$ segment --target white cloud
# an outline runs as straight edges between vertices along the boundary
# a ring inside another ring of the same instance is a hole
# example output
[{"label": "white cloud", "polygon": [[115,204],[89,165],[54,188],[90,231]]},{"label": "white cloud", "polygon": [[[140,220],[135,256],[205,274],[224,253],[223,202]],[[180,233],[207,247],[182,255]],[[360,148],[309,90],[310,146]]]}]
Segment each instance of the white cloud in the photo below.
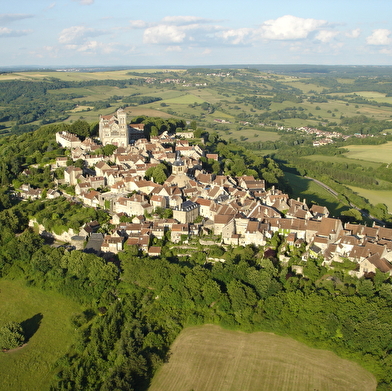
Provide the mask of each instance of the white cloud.
[{"label": "white cloud", "polygon": [[316,36],[316,39],[324,43],[330,42],[331,40],[339,34],[339,32],[327,30],[320,30]]},{"label": "white cloud", "polygon": [[27,35],[31,33],[33,31],[31,30],[13,30],[6,27],[0,27],[0,39],[1,37],[5,38],[18,37]]},{"label": "white cloud", "polygon": [[76,44],[80,43],[81,44],[86,41],[88,37],[94,37],[100,35],[105,34],[105,32],[101,30],[97,30],[92,28],[88,28],[83,26],[73,26],[62,30],[59,37],[59,42],[63,44]]},{"label": "white cloud", "polygon": [[131,20],[130,23],[131,27],[135,29],[142,29],[147,27],[148,26],[147,22],[146,22],[142,20]]},{"label": "white cloud", "polygon": [[7,35],[9,35],[12,31],[11,29],[4,27],[0,27],[0,36]]},{"label": "white cloud", "polygon": [[346,33],[346,36],[350,38],[358,38],[361,33],[361,31],[358,27],[357,29],[355,29],[351,31]]},{"label": "white cloud", "polygon": [[165,24],[185,25],[189,24],[200,23],[207,23],[212,22],[209,20],[204,18],[193,16],[167,16],[162,19],[162,22]]},{"label": "white cloud", "polygon": [[83,5],[90,5],[94,3],[94,0],[72,0],[78,2]]},{"label": "white cloud", "polygon": [[391,31],[387,29],[375,29],[377,30],[373,30],[372,34],[366,39],[368,45],[389,45],[392,41],[390,37],[391,33]]},{"label": "white cloud", "polygon": [[307,38],[309,34],[328,24],[325,20],[310,19],[306,19],[290,15],[286,15],[273,20],[266,20],[261,27],[261,36],[266,39],[273,40],[295,40]]},{"label": "white cloud", "polygon": [[181,47],[177,45],[178,46],[168,46],[166,49],[166,51],[171,52],[181,52],[182,50],[182,48]]},{"label": "white cloud", "polygon": [[384,48],[380,50],[380,53],[390,55],[392,54],[392,49],[386,48]]},{"label": "white cloud", "polygon": [[98,42],[96,41],[89,41],[84,44],[79,46],[77,50],[80,52],[84,52],[91,51],[96,49],[100,46]]},{"label": "white cloud", "polygon": [[253,30],[249,28],[242,28],[240,29],[236,29],[223,31],[216,34],[216,36],[220,37],[228,41],[231,41],[231,43],[236,45],[244,43],[246,43],[246,39],[253,34]]},{"label": "white cloud", "polygon": [[155,44],[161,44],[180,43],[184,41],[186,37],[186,34],[182,28],[176,26],[168,25],[160,25],[148,28],[144,31],[143,41],[144,43]]},{"label": "white cloud", "polygon": [[222,27],[212,24],[210,20],[194,16],[168,16],[163,18],[160,22],[154,25],[151,23],[147,25],[147,23],[143,21],[131,21],[131,26],[135,28],[142,28],[146,25],[143,36],[143,42],[146,44],[182,44],[187,42],[190,43],[198,44],[207,42],[211,44],[216,37],[214,34],[217,31],[222,30]]},{"label": "white cloud", "polygon": [[9,23],[15,21],[33,17],[33,15],[25,14],[0,14],[0,23],[4,24]]}]

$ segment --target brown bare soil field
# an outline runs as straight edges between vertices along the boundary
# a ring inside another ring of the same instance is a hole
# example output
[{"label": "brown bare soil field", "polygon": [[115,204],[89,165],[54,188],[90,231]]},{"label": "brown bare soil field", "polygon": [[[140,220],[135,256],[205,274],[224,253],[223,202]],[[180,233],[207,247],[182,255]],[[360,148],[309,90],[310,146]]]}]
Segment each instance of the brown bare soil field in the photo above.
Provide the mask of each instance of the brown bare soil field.
[{"label": "brown bare soil field", "polygon": [[375,391],[377,383],[373,375],[355,363],[341,358],[329,351],[314,349],[292,339],[262,332],[248,334],[243,332],[225,330],[217,326],[205,325],[185,329],[173,343],[169,360],[156,374],[149,389],[151,391],[281,391]]}]

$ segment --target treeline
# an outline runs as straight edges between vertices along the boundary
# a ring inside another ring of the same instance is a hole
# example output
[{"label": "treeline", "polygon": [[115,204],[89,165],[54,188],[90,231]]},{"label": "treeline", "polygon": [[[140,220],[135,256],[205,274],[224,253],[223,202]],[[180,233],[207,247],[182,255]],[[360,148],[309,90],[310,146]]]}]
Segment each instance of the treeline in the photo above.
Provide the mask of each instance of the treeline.
[{"label": "treeline", "polygon": [[149,117],[144,115],[142,116],[134,117],[131,121],[132,123],[139,124],[141,123],[144,124],[144,132],[146,137],[148,138],[151,136],[157,136],[162,133],[166,131],[170,133],[175,133],[177,129],[185,129],[187,125],[185,120],[175,118],[163,119],[159,117]]},{"label": "treeline", "polygon": [[38,224],[42,224],[48,232],[53,232],[59,235],[71,229],[72,229],[77,233],[83,226],[85,224],[92,221],[98,221],[102,225],[107,224],[110,218],[108,214],[101,209],[98,209],[87,207],[80,203],[70,202],[60,196],[59,198],[42,201],[34,201],[24,205],[24,211],[28,214],[29,220],[35,219]]},{"label": "treeline", "polygon": [[41,185],[47,185],[53,179],[49,168],[32,168],[28,177],[22,174],[23,170],[34,164],[48,163],[59,156],[64,156],[65,150],[56,143],[55,136],[56,132],[67,131],[76,134],[83,139],[86,137],[96,135],[98,128],[98,123],[94,123],[90,124],[85,121],[79,120],[71,124],[60,124],[46,125],[41,127],[34,132],[26,133],[19,135],[6,136],[0,139],[0,185],[9,185],[13,180],[18,179],[21,183],[26,182],[31,184],[36,187],[39,187],[39,182],[42,181]]},{"label": "treeline", "polygon": [[205,147],[208,153],[217,153],[220,157],[220,162],[210,159],[202,158],[203,168],[209,172],[213,172],[217,174],[222,173],[225,175],[236,176],[249,175],[253,176],[257,179],[264,179],[269,186],[275,185],[279,185],[281,189],[285,189],[286,184],[284,180],[284,176],[283,172],[277,163],[271,158],[264,157],[254,154],[245,147],[237,143],[220,139],[216,133],[209,134],[205,131],[204,136],[207,140]]},{"label": "treeline", "polygon": [[[206,250],[201,247],[186,258],[177,256],[175,247],[164,246],[161,258],[151,258],[141,253],[133,245],[120,254],[121,272],[119,281],[116,267],[93,255],[77,251],[70,252],[44,245],[39,237],[27,230],[17,237],[2,237],[0,250],[9,263],[1,269],[4,277],[23,279],[29,284],[44,289],[57,291],[87,305],[86,311],[72,317],[72,323],[78,330],[78,336],[69,353],[58,361],[56,368],[58,372],[51,389],[146,390],[154,373],[168,357],[169,347],[183,327],[211,323],[248,332],[267,331],[291,336],[319,348],[330,349],[342,356],[356,361],[375,374],[379,383],[378,390],[388,390],[392,382],[392,364],[389,353],[392,333],[390,304],[392,297],[390,276],[382,273],[360,279],[351,277],[339,267],[328,271],[321,265],[322,259],[311,260],[304,264],[303,276],[292,273],[291,265],[300,262],[300,252],[289,252],[279,236],[275,235],[264,249],[251,246],[225,249],[215,245]],[[275,254],[284,253],[292,258],[287,266],[280,264],[270,250],[268,259],[264,257],[266,248],[274,248]],[[226,262],[206,263],[206,255],[224,258]],[[3,210],[0,214],[0,224],[3,220]]]},{"label": "treeline", "polygon": [[134,96],[130,96],[122,98],[122,102],[127,103],[131,105],[141,105],[151,103],[162,100],[162,98],[158,97],[145,96],[141,96],[135,95],[137,96],[132,95]]},{"label": "treeline", "polygon": [[385,165],[381,166],[380,169],[375,169],[371,167],[366,168],[360,165],[352,163],[331,162],[310,160],[308,159],[290,158],[290,165],[293,167],[303,175],[308,175],[312,177],[328,176],[338,182],[345,184],[369,189],[388,190],[392,190],[392,170]]}]

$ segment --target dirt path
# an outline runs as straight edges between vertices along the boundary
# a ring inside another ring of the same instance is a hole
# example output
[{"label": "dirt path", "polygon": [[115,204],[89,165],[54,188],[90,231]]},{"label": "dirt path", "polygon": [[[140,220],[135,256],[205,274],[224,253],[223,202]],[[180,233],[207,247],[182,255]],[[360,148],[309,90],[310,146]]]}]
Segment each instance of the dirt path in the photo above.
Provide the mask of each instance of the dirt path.
[{"label": "dirt path", "polygon": [[27,344],[26,342],[24,345],[23,343],[23,345],[13,349],[6,350],[2,350],[3,353],[12,353],[19,350],[23,349]]}]

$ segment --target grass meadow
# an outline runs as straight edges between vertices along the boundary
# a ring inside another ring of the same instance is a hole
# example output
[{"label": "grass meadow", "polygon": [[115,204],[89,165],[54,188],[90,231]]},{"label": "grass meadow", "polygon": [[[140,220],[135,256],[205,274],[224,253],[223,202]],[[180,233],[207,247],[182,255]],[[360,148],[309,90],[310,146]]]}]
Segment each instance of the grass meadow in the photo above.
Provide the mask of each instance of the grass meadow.
[{"label": "grass meadow", "polygon": [[375,205],[379,203],[384,204],[387,206],[389,213],[391,213],[392,211],[392,191],[386,190],[377,190],[365,189],[357,187],[351,186],[347,186],[351,189],[358,194],[366,199],[373,205]]},{"label": "grass meadow", "polygon": [[[241,130],[237,131],[238,130],[224,131],[219,131],[217,132],[223,139],[228,140],[232,138],[239,140],[241,136],[245,137],[245,142],[258,142],[275,141],[279,140],[281,136],[274,132],[265,131],[251,128],[244,126]],[[264,150],[260,151],[264,155],[266,154]]]},{"label": "grass meadow", "polygon": [[53,368],[54,363],[67,352],[73,342],[74,332],[70,322],[71,314],[80,312],[81,308],[74,302],[54,292],[45,292],[37,289],[24,286],[21,281],[14,281],[0,280],[0,324],[10,321],[16,321],[21,323],[29,339],[25,347],[8,352],[0,352],[0,390],[9,391],[43,391],[48,389],[54,373]]},{"label": "grass meadow", "polygon": [[389,164],[392,163],[392,142],[390,141],[385,144],[377,145],[350,145],[345,148],[350,152],[343,154],[349,158],[380,163],[385,163]]},{"label": "grass meadow", "polygon": [[285,172],[285,178],[288,182],[292,188],[291,197],[295,199],[299,196],[301,200],[306,199],[306,203],[309,205],[313,203],[321,205],[326,206],[330,212],[330,217],[339,216],[344,210],[348,210],[349,208],[343,204],[335,197],[329,192],[324,188],[313,181],[309,179],[289,173]]},{"label": "grass meadow", "polygon": [[162,366],[153,379],[149,391],[260,391],[302,391],[306,390],[329,391],[375,391],[377,384],[375,377],[357,364],[340,358],[332,352],[314,349],[292,339],[262,332],[248,334],[243,332],[225,330],[217,326],[206,325],[184,329],[173,343],[169,361]]}]

